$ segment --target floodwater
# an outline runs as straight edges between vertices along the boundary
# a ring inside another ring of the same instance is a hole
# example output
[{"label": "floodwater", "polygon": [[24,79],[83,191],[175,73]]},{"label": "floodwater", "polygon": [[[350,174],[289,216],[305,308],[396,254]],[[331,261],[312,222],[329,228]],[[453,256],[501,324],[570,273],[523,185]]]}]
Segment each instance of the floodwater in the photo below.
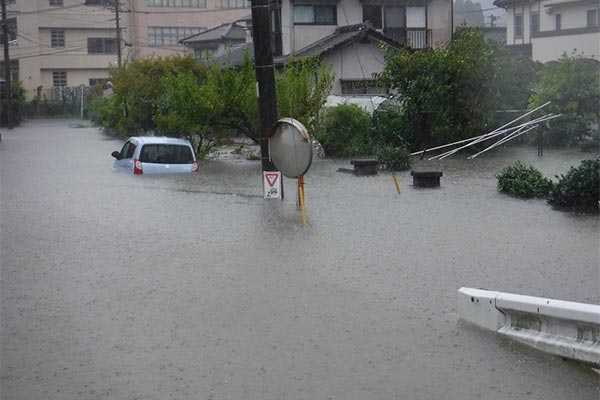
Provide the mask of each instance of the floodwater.
[{"label": "floodwater", "polygon": [[503,149],[468,162],[465,153],[437,163],[418,162],[444,171],[440,189],[413,189],[409,171],[398,174],[402,192],[398,196],[390,173],[365,178],[337,172],[339,167],[350,167],[348,160],[314,160],[305,185],[308,226],[304,227],[296,205],[294,181],[285,179],[286,200],[262,200],[260,162],[226,158],[202,163],[198,174],[170,176],[132,176],[113,171],[110,153],[123,145],[92,128],[68,127],[74,121],[39,121],[2,133],[0,148],[1,184],[1,400],[104,399],[276,399],[499,399],[599,399],[599,375],[589,368],[533,350],[459,320],[456,310],[457,289],[463,286],[600,304],[598,216],[556,212],[542,200],[518,200],[497,192],[495,174],[518,159],[538,167],[548,177],[563,173],[587,156],[577,150],[546,150],[542,159],[532,147]]}]

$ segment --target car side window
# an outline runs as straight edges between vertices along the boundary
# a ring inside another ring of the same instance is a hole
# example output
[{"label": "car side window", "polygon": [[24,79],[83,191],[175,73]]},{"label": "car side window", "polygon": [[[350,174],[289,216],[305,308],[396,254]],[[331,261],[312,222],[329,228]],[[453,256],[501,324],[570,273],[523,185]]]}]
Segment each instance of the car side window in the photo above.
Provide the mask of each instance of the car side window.
[{"label": "car side window", "polygon": [[127,141],[129,142],[126,142],[121,151],[121,159],[125,159],[132,158],[135,151],[136,147],[134,143]]}]

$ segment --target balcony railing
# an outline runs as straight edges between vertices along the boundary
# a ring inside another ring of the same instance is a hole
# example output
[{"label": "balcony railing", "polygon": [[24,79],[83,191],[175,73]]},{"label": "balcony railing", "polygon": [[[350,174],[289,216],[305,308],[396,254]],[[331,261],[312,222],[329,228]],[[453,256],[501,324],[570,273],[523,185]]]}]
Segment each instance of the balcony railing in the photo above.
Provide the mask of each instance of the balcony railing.
[{"label": "balcony railing", "polygon": [[424,28],[386,28],[383,30],[383,34],[394,40],[411,48],[418,49],[423,49],[431,47],[431,30]]}]

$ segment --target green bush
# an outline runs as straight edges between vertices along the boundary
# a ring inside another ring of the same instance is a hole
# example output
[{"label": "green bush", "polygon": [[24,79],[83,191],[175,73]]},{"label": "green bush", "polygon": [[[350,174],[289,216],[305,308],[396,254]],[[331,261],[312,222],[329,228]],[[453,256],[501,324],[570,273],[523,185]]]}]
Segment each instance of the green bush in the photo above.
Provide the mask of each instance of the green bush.
[{"label": "green bush", "polygon": [[369,137],[372,130],[372,126],[371,117],[368,112],[356,105],[352,104],[342,104],[330,109],[324,116],[322,129],[315,134],[328,156],[351,156],[366,155],[371,152],[372,148]]},{"label": "green bush", "polygon": [[552,187],[552,182],[543,176],[540,171],[536,169],[531,165],[527,166],[520,162],[516,162],[514,165],[504,168],[501,173],[496,175],[498,182],[497,186],[500,191],[507,192],[515,197],[522,198],[546,197]]},{"label": "green bush", "polygon": [[578,168],[571,167],[566,176],[560,175],[558,184],[555,184],[549,194],[547,199],[550,204],[555,206],[567,208],[598,210],[600,197],[600,158],[583,160]]},{"label": "green bush", "polygon": [[406,148],[398,147],[392,147],[380,146],[377,150],[376,154],[381,166],[382,164],[385,169],[392,171],[397,171],[406,170],[410,169],[411,165],[409,153]]}]

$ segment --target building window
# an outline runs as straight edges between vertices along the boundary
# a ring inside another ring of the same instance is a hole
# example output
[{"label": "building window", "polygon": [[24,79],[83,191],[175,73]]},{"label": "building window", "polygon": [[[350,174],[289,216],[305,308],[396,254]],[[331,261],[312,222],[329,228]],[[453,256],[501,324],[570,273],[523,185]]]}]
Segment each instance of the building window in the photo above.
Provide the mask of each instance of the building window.
[{"label": "building window", "polygon": [[561,29],[561,14],[556,14],[555,17],[555,29],[556,31],[560,31]]},{"label": "building window", "polygon": [[370,21],[375,29],[406,29],[408,19],[411,23],[411,27],[426,27],[426,11],[425,7],[408,7],[411,13],[412,19],[407,17],[407,8],[405,7],[373,5],[363,5],[363,22]]},{"label": "building window", "polygon": [[113,38],[87,38],[88,46],[88,54],[117,54],[117,39]]},{"label": "building window", "polygon": [[532,36],[539,32],[539,14],[537,13],[533,13],[531,14],[530,15],[530,33]]},{"label": "building window", "polygon": [[353,80],[352,79],[348,80],[340,80],[342,90],[342,94],[349,95],[358,95],[362,94],[366,95],[381,94],[386,94],[386,89],[377,85],[377,81],[372,79],[357,79]]},{"label": "building window", "polygon": [[363,22],[370,21],[372,25],[375,29],[383,29],[383,24],[382,5],[363,5]]},{"label": "building window", "polygon": [[232,9],[249,8],[251,4],[250,1],[246,0],[215,0],[215,8],[220,9]]},{"label": "building window", "polygon": [[198,8],[206,8],[206,0],[147,0],[147,6],[164,7],[177,7]]},{"label": "building window", "polygon": [[174,46],[180,46],[179,41],[187,37],[198,34],[206,30],[204,27],[148,27],[148,38],[149,46],[153,47]]},{"label": "building window", "polygon": [[587,10],[587,27],[597,27],[598,25],[598,11],[597,9]]},{"label": "building window", "polygon": [[199,60],[207,60],[211,58],[212,58],[216,51],[216,49],[209,48],[206,48],[202,49],[194,49],[194,57]]},{"label": "building window", "polygon": [[49,6],[63,6],[63,0],[49,0]]},{"label": "building window", "polygon": [[51,47],[55,48],[56,47],[65,47],[65,30],[53,29],[51,31]]},{"label": "building window", "polygon": [[115,2],[115,0],[85,0],[85,5],[96,6],[114,6]]},{"label": "building window", "polygon": [[65,71],[53,71],[53,86],[56,87],[62,87],[67,86],[67,72]]},{"label": "building window", "polygon": [[98,85],[103,85],[109,79],[105,78],[89,78],[89,86],[92,87]]},{"label": "building window", "polygon": [[514,18],[514,37],[517,38],[522,38],[523,36],[523,16],[521,15],[515,15]]},{"label": "building window", "polygon": [[[8,20],[7,18],[8,36],[8,40],[11,41],[16,41],[17,39],[17,34],[18,30],[17,25],[17,19],[15,18],[9,18]],[[4,39],[4,35],[2,31],[2,29],[0,29],[0,44],[3,43]],[[16,42],[12,42],[14,43],[9,43],[9,45],[16,45]]]},{"label": "building window", "polygon": [[337,25],[337,7],[334,5],[325,5],[321,6],[309,5],[294,5],[294,24],[301,25]]}]

